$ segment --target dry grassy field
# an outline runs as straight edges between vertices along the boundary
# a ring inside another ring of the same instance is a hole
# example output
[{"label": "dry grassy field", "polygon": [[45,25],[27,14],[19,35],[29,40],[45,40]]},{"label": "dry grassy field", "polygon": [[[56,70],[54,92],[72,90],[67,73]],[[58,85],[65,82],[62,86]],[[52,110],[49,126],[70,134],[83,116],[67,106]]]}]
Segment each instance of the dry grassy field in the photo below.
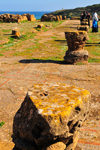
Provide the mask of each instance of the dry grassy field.
[{"label": "dry grassy field", "polygon": [[[63,26],[56,27],[61,24],[62,24],[63,21],[59,22],[46,22],[41,24],[47,25],[47,27],[43,26],[41,30],[34,33],[32,33],[33,27],[37,27],[36,26],[41,23],[38,21],[34,22],[23,22],[18,24],[16,23],[0,23],[0,57],[10,57],[17,56],[15,57],[22,56],[26,58],[49,60],[47,59],[56,60],[62,60],[66,50],[67,50],[67,46],[64,35],[61,35],[60,34],[62,30],[63,34],[64,34],[64,31],[71,30],[72,30],[78,26],[79,22],[67,21],[66,26],[62,25]],[[90,30],[88,34],[89,36],[89,40],[88,40],[85,48],[89,51],[89,62],[100,62],[100,31],[97,33],[92,33],[90,28]],[[19,29],[22,36],[20,39],[14,39],[12,36],[11,38],[12,29],[14,28],[16,27]]]}]

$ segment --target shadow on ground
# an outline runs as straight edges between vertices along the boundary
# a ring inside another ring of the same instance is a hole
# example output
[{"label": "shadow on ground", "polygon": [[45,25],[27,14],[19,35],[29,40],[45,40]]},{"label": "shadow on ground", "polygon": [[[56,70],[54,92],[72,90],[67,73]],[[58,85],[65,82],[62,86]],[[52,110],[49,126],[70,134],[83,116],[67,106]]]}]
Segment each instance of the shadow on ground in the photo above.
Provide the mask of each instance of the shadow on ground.
[{"label": "shadow on ground", "polygon": [[[59,42],[63,44],[67,44],[66,43],[66,40],[56,40],[54,41]],[[66,45],[66,46],[67,46],[68,45]]]},{"label": "shadow on ground", "polygon": [[86,45],[86,47],[91,46],[100,46],[100,42],[98,43],[86,43],[85,47]]},{"label": "shadow on ground", "polygon": [[19,63],[51,63],[62,64],[66,64],[65,61],[59,61],[53,60],[49,60],[35,59],[22,59],[24,60],[20,60]]}]

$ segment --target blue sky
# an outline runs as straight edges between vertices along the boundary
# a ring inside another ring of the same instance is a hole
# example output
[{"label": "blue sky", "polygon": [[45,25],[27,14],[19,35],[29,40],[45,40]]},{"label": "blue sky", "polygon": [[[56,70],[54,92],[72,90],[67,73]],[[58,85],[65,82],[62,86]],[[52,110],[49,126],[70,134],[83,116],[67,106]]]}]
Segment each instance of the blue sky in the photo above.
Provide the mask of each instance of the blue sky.
[{"label": "blue sky", "polygon": [[0,11],[53,11],[58,10],[63,8],[64,9],[69,9],[78,7],[82,7],[94,4],[100,4],[100,0],[0,0]]}]

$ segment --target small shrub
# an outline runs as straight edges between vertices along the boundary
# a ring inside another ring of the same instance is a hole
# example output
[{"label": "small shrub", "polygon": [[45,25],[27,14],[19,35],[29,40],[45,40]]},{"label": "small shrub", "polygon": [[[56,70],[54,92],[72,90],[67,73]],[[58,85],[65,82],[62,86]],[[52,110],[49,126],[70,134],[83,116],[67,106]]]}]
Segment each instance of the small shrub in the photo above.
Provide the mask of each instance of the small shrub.
[{"label": "small shrub", "polygon": [[0,121],[0,127],[1,127],[6,123],[2,121],[1,123]]}]

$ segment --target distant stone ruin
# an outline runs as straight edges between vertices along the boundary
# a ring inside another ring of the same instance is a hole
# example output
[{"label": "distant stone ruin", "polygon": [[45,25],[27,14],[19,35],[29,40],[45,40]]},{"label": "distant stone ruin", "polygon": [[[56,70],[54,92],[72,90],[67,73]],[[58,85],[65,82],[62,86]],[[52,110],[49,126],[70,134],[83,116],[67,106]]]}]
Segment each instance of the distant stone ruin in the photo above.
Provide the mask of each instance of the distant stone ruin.
[{"label": "distant stone ruin", "polygon": [[79,131],[88,114],[89,108],[90,93],[86,90],[77,87],[59,83],[48,83],[50,84],[44,83],[46,84],[34,84],[34,85],[28,92],[20,108],[16,114],[14,118],[13,127],[13,141],[15,144],[15,146],[13,150],[66,150],[74,150],[77,144],[78,139]]},{"label": "distant stone ruin", "polygon": [[57,21],[66,20],[66,16],[58,15],[54,16],[56,15],[49,15],[51,14],[45,15],[47,14],[43,15],[41,18],[41,21]]},{"label": "distant stone ruin", "polygon": [[20,38],[21,36],[20,32],[18,28],[14,28],[12,31],[12,36],[15,38]]},{"label": "distant stone ruin", "polygon": [[80,17],[71,17],[71,20],[80,20]]},{"label": "distant stone ruin", "polygon": [[81,21],[81,25],[89,25],[88,19],[84,19]]},{"label": "distant stone ruin", "polygon": [[87,25],[80,25],[76,28],[79,30],[83,31],[87,31],[88,33],[89,29],[89,26]]},{"label": "distant stone ruin", "polygon": [[70,32],[65,32],[65,36],[67,41],[68,46],[68,50],[66,52],[66,56],[65,54],[64,60],[66,63],[73,64],[79,62],[87,62],[88,60],[88,52],[89,51],[85,50],[84,49],[85,44],[88,39],[88,37],[87,32],[83,31],[68,31]]},{"label": "distant stone ruin", "polygon": [[16,14],[18,15],[10,14],[4,14],[0,15],[0,22],[7,22],[5,23],[13,22],[17,22],[18,23],[24,21],[36,21],[36,17],[35,19],[34,15],[26,14],[20,15]]}]

